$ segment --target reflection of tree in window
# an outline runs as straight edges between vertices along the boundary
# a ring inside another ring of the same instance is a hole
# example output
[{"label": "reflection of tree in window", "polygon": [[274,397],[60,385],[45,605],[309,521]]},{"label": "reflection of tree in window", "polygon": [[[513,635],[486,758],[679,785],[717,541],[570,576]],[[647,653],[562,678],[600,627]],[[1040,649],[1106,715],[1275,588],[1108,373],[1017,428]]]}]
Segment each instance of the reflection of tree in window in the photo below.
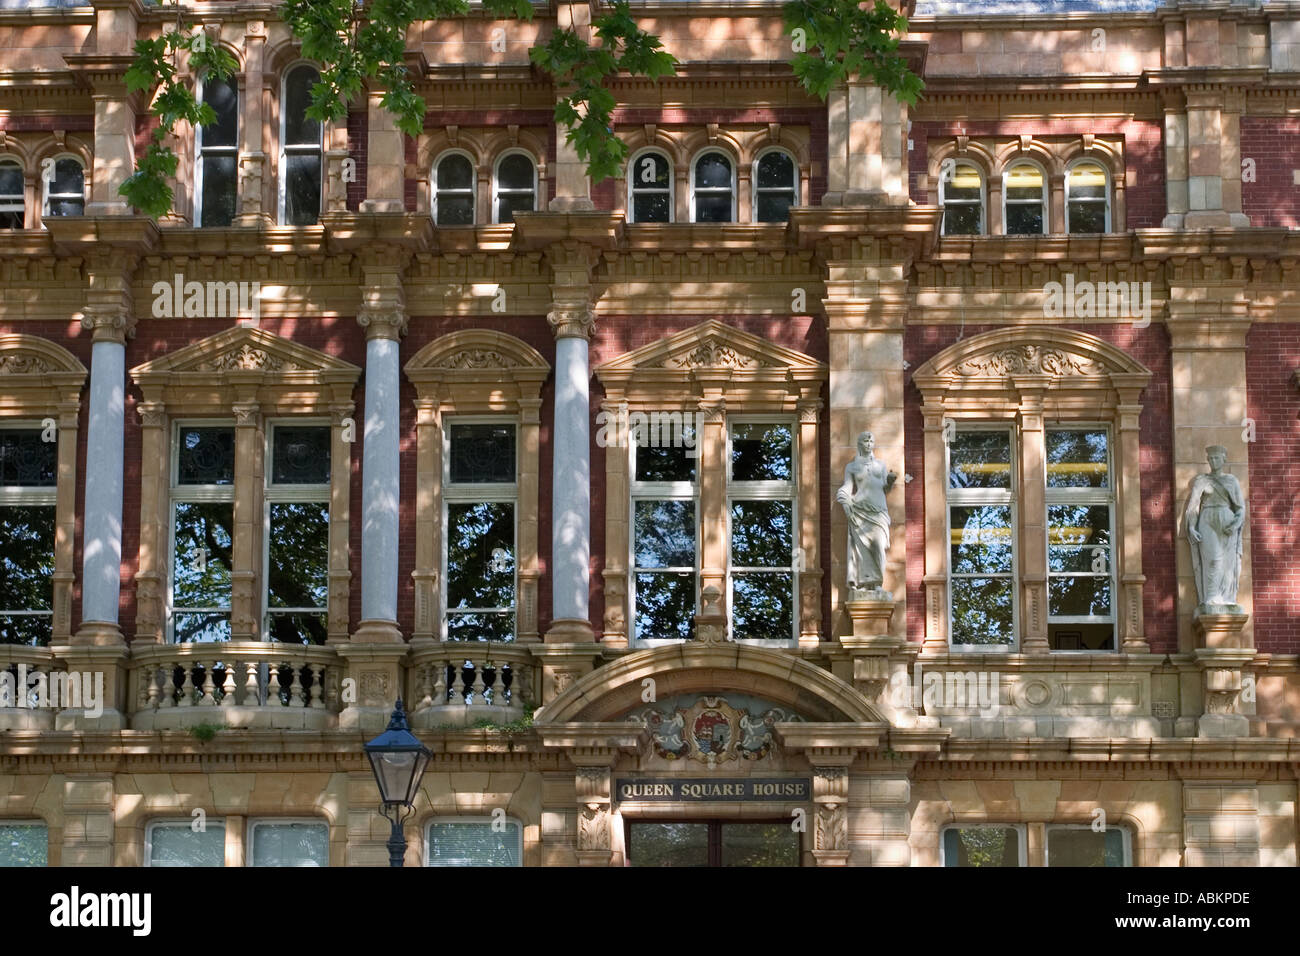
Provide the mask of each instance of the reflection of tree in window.
[{"label": "reflection of tree in window", "polygon": [[1049,592],[1049,637],[1054,650],[1108,650],[1114,648],[1112,504],[1109,476],[1109,433],[1103,428],[1049,428],[1047,432],[1047,508]]},{"label": "reflection of tree in window", "polygon": [[315,225],[319,218],[322,180],[322,127],[320,121],[307,116],[312,87],[321,79],[318,70],[304,63],[292,69],[284,81],[282,163],[283,221],[285,225]]},{"label": "reflection of tree in window", "polygon": [[438,226],[457,226],[474,225],[474,169],[469,159],[461,154],[450,154],[440,159],[435,168],[434,217]]},{"label": "reflection of tree in window", "polygon": [[946,867],[1016,867],[1020,865],[1019,831],[1012,827],[970,827],[966,828],[950,828],[944,831],[944,862]]},{"label": "reflection of tree in window", "polygon": [[967,162],[947,166],[940,174],[940,203],[943,209],[942,234],[947,235],[977,235],[983,233],[983,182],[978,170]]},{"label": "reflection of tree in window", "polygon": [[266,490],[268,519],[267,605],[271,640],[288,643],[324,644],[327,637],[328,607],[331,441],[329,426],[276,424],[272,431],[270,481]]},{"label": "reflection of tree in window", "polygon": [[236,209],[238,134],[238,94],[233,81],[206,77],[203,82],[202,97],[205,104],[211,107],[216,115],[216,122],[197,128],[196,136],[199,159],[199,190],[200,227],[229,226],[233,221]]},{"label": "reflection of tree in window", "polygon": [[1108,179],[1102,166],[1093,162],[1083,162],[1075,165],[1067,173],[1066,184],[1067,231],[1071,234],[1105,233],[1108,228],[1109,208]]},{"label": "reflection of tree in window", "polygon": [[955,432],[950,439],[948,493],[950,542],[949,565],[952,644],[1007,645],[1014,643],[1014,531],[1012,519],[1011,438],[1007,430],[971,430]]},{"label": "reflection of tree in window", "polygon": [[787,221],[790,207],[797,205],[798,180],[796,164],[789,155],[780,151],[772,151],[761,156],[756,165],[755,197],[756,207],[754,219],[758,222],[782,222]]},{"label": "reflection of tree in window", "polygon": [[46,646],[52,637],[52,609],[54,565],[57,443],[42,441],[42,430],[33,428],[0,430],[0,489],[5,503],[0,506],[0,644]]},{"label": "reflection of tree in window", "polygon": [[733,639],[792,641],[794,634],[794,582],[793,433],[790,425],[771,423],[734,423],[731,428],[730,501],[729,509],[730,535],[731,622]]},{"label": "reflection of tree in window", "polygon": [[496,183],[496,223],[514,223],[514,215],[519,212],[530,212],[535,210],[536,168],[531,158],[521,153],[510,153],[498,163]]},{"label": "reflection of tree in window", "polygon": [[630,164],[629,183],[632,196],[632,221],[638,223],[656,222],[665,223],[671,221],[671,165],[665,156],[653,152],[640,155]]},{"label": "reflection of tree in window", "polygon": [[22,229],[24,225],[25,195],[23,168],[17,162],[5,161],[0,163],[0,229]]}]

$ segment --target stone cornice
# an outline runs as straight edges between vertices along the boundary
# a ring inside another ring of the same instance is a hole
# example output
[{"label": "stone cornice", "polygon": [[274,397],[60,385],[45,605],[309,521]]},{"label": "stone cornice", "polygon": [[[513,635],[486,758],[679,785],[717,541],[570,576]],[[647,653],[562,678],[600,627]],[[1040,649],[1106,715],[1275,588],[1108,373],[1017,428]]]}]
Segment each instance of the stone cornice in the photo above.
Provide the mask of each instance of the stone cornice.
[{"label": "stone cornice", "polygon": [[624,235],[624,214],[604,211],[560,213],[540,212],[516,214],[512,248],[521,251],[543,250],[561,242],[576,242],[602,250],[615,248],[622,243]]},{"label": "stone cornice", "polygon": [[339,212],[323,214],[321,219],[326,247],[333,252],[360,252],[379,244],[402,248],[411,253],[432,251],[437,248],[437,236],[431,219],[428,215],[413,213],[365,213]]}]

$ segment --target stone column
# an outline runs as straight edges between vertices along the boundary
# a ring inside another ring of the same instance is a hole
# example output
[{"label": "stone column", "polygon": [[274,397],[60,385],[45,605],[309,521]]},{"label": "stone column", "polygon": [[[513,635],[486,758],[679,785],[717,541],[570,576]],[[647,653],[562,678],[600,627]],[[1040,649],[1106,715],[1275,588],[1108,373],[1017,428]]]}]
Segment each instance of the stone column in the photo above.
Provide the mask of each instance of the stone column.
[{"label": "stone column", "polygon": [[[922,405],[924,454],[924,489],[927,495],[925,514],[925,552],[923,585],[925,590],[925,618],[923,651],[927,654],[941,654],[948,652],[948,584],[947,565],[948,557],[946,499],[948,477],[946,469],[947,452],[944,425],[944,407],[941,402],[928,400]],[[930,495],[943,495],[941,502],[930,504]]]},{"label": "stone column", "polygon": [[822,205],[896,205],[907,203],[906,152],[904,148],[906,109],[895,97],[870,82],[856,79],[850,81],[845,89],[832,91],[828,100],[828,189]]},{"label": "stone column", "polygon": [[349,602],[352,573],[350,569],[350,481],[352,465],[351,455],[356,429],[354,414],[355,405],[350,401],[331,403],[331,470],[329,582],[327,644],[345,643],[349,636]]},{"label": "stone column", "polygon": [[[579,157],[575,148],[567,140],[568,128],[556,128],[555,195],[547,206],[537,206],[559,212],[591,211],[595,208],[590,196],[591,184],[586,165]],[[582,2],[560,2],[555,5],[556,29],[572,31],[587,43],[591,40],[592,5],[586,0]],[[561,95],[569,92],[566,87],[555,91]]]},{"label": "stone column", "polygon": [[[726,408],[722,394],[723,386],[719,380],[709,381],[706,372],[700,379],[705,394],[700,406],[702,429],[698,439],[699,455],[697,462],[699,490],[700,554],[700,612],[705,613],[710,587],[723,597],[718,611],[725,614],[730,603],[726,575],[729,545],[726,529],[729,523],[727,513]],[[722,633],[725,639],[725,620]]]},{"label": "stone column", "polygon": [[1147,376],[1126,376],[1113,372],[1111,378],[1119,393],[1117,442],[1121,466],[1115,479],[1117,512],[1115,524],[1119,539],[1114,543],[1112,560],[1119,562],[1119,587],[1114,599],[1117,603],[1120,650],[1124,653],[1147,654],[1150,649],[1144,635],[1143,604],[1143,588],[1145,580],[1142,563],[1140,476],[1141,462],[1141,447],[1139,427],[1141,408],[1138,398]]},{"label": "stone column", "polygon": [[168,570],[166,566],[167,548],[165,530],[160,524],[160,517],[166,513],[170,485],[166,465],[169,460],[167,422],[164,403],[147,399],[135,408],[141,419],[141,484],[140,539],[138,569],[135,575],[137,610],[133,642],[165,643],[165,617],[163,596]]},{"label": "stone column", "polygon": [[1020,393],[1020,433],[1023,476],[1018,510],[1019,526],[1021,601],[1020,631],[1023,636],[1020,651],[1027,654],[1046,654],[1050,649],[1047,620],[1047,542],[1045,493],[1046,483],[1046,454],[1044,410],[1044,390],[1049,381],[1047,375],[1012,376],[1012,381]]},{"label": "stone column", "polygon": [[367,95],[368,122],[366,199],[360,205],[361,212],[401,212],[405,211],[404,196],[404,179],[405,165],[404,134],[396,127],[396,117],[380,104],[385,91],[381,89],[371,89]]},{"label": "stone column", "polygon": [[1167,214],[1161,225],[1165,228],[1181,228],[1189,209],[1188,166],[1188,122],[1184,99],[1180,91],[1167,91],[1164,96],[1164,137],[1166,170],[1165,174]]},{"label": "stone column", "polygon": [[799,418],[797,443],[799,467],[799,558],[796,568],[800,601],[800,619],[799,646],[816,648],[820,643],[822,630],[822,570],[820,550],[820,520],[821,488],[819,478],[819,422],[821,401],[811,396],[799,401]]},{"label": "stone column", "polygon": [[256,583],[260,575],[253,569],[262,567],[263,495],[264,479],[263,460],[264,438],[259,405],[250,399],[253,392],[234,403],[232,410],[236,419],[235,438],[235,479],[232,518],[233,529],[232,544],[231,639],[235,641],[257,641],[262,637],[261,600]]},{"label": "stone column", "polygon": [[129,67],[143,9],[140,0],[94,0],[95,16],[95,50],[70,55],[69,65],[86,73],[94,108],[94,144],[93,167],[88,170],[90,193],[85,212],[87,216],[126,216],[132,214],[132,208],[117,191],[133,171],[137,98],[127,92],[124,74]]},{"label": "stone column", "polygon": [[[536,522],[520,522],[518,546],[517,642],[534,644],[540,640],[537,610],[537,599],[540,574],[538,553],[539,546]],[[521,398],[519,402],[520,410],[520,466],[517,490],[519,506],[522,514],[537,514],[539,501],[539,480],[538,465],[540,457],[541,398]]]},{"label": "stone column", "polygon": [[265,151],[263,97],[266,28],[262,20],[249,20],[245,26],[244,49],[244,70],[239,79],[241,100],[239,170],[239,184],[238,209],[233,224],[240,227],[257,228],[271,226],[274,216],[266,201],[265,184],[268,180],[268,158]]}]

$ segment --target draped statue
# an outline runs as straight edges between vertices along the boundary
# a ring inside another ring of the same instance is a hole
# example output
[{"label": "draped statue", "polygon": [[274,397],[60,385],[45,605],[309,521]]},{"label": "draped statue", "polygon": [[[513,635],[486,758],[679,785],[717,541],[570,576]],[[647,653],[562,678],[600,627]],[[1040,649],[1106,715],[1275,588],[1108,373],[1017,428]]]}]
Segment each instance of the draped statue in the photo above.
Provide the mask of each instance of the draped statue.
[{"label": "draped statue", "polygon": [[846,465],[844,481],[836,495],[836,501],[842,505],[848,519],[847,584],[851,600],[872,599],[891,600],[891,596],[882,590],[886,557],[890,542],[890,519],[885,495],[894,485],[898,475],[874,456],[874,435],[867,430],[859,435],[857,443],[858,455]]},{"label": "draped statue", "polygon": [[1223,446],[1210,446],[1206,450],[1211,472],[1198,475],[1193,481],[1185,515],[1185,526],[1191,549],[1192,566],[1201,610],[1241,610],[1237,603],[1243,546],[1242,530],[1246,519],[1244,496],[1238,479],[1224,470],[1227,453]]}]

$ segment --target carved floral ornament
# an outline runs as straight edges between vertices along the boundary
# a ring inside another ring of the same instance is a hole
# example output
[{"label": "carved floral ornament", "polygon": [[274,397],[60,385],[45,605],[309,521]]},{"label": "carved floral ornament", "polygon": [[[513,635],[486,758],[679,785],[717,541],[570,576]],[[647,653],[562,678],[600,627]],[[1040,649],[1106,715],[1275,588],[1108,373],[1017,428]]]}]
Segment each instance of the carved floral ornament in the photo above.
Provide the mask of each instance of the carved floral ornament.
[{"label": "carved floral ornament", "polygon": [[12,375],[41,374],[51,371],[50,366],[41,356],[26,352],[16,352],[7,354],[0,354],[0,375]]},{"label": "carved floral ornament", "polygon": [[1001,377],[1017,374],[1041,374],[1057,377],[1073,374],[1082,375],[1102,375],[1108,370],[1099,362],[1087,356],[1074,353],[1062,349],[1033,345],[1017,345],[970,358],[955,366],[953,373],[963,376],[986,376]]}]

